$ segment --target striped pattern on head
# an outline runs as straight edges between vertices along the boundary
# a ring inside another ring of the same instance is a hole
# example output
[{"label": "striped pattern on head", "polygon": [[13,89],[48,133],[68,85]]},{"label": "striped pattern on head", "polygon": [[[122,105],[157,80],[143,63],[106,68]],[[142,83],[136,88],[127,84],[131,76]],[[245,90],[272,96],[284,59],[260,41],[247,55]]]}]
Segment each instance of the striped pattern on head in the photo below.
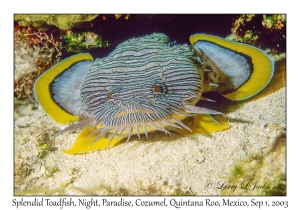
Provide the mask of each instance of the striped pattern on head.
[{"label": "striped pattern on head", "polygon": [[[87,73],[80,90],[82,107],[88,114],[89,118],[93,120],[95,126],[100,125],[122,130],[127,127],[130,134],[132,127],[137,128],[137,133],[140,126],[145,128],[145,123],[153,127],[160,128],[164,130],[163,126],[157,126],[155,123],[161,124],[162,120],[165,121],[174,114],[185,114],[185,104],[190,104],[194,105],[200,98],[202,91],[202,78],[200,70],[194,60],[194,55],[188,45],[170,45],[168,36],[161,34],[153,34],[143,37],[130,39],[118,45],[116,49],[105,58],[96,60]],[[105,130],[103,127],[99,132]]]}]

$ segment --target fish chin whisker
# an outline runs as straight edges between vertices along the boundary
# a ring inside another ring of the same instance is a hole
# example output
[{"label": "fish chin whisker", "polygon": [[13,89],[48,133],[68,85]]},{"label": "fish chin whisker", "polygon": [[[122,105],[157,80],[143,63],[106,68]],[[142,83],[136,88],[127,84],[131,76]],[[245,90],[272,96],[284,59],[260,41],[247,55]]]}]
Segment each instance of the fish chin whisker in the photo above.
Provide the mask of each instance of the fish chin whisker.
[{"label": "fish chin whisker", "polygon": [[140,139],[139,130],[139,125],[140,124],[136,123],[136,132],[138,136],[139,140]]},{"label": "fish chin whisker", "polygon": [[117,137],[118,138],[119,138],[126,128],[128,126],[124,125],[126,126],[123,126],[120,132]]},{"label": "fish chin whisker", "polygon": [[193,131],[178,119],[173,117],[173,118],[170,119],[172,120],[181,126],[185,128],[191,132]]},{"label": "fish chin whisker", "polygon": [[54,139],[58,136],[68,131],[74,130],[76,129],[83,128],[88,126],[92,126],[94,123],[94,119],[90,118],[88,119],[75,124],[73,124],[58,132],[53,138]]},{"label": "fish chin whisker", "polygon": [[172,135],[171,134],[171,133],[165,129],[165,128],[161,122],[159,121],[158,121],[155,123],[159,124],[166,134]]},{"label": "fish chin whisker", "polygon": [[176,111],[173,111],[174,113],[180,115],[188,117],[192,116],[196,115],[191,113],[190,112],[188,113],[184,113]]},{"label": "fish chin whisker", "polygon": [[128,127],[128,137],[126,141],[126,144],[128,142],[131,136],[132,132],[132,125],[128,125],[127,129]]},{"label": "fish chin whisker", "polygon": [[145,124],[144,123],[144,122],[139,123],[141,124],[143,128],[147,139],[148,139],[147,129]]},{"label": "fish chin whisker", "polygon": [[90,145],[91,146],[96,142],[102,137],[110,131],[114,129],[114,127],[107,127],[105,128],[104,128],[100,134],[94,139]]},{"label": "fish chin whisker", "polygon": [[109,147],[111,142],[113,139],[117,134],[121,128],[121,126],[120,126],[116,128],[114,132],[110,137],[110,140],[107,147]]},{"label": "fish chin whisker", "polygon": [[85,140],[86,141],[91,137],[96,134],[101,132],[104,128],[105,127],[100,127],[102,128],[97,129],[88,135]]},{"label": "fish chin whisker", "polygon": [[171,122],[166,119],[164,119],[160,121],[162,122],[169,125],[170,126],[181,129],[183,128]]},{"label": "fish chin whisker", "polygon": [[215,115],[219,114],[224,116],[224,114],[220,112],[213,110],[212,110],[205,108],[194,106],[186,104],[185,106],[186,110],[185,111],[189,112],[187,113],[202,114],[210,114]]},{"label": "fish chin whisker", "polygon": [[162,127],[159,127],[152,122],[147,122],[150,126],[156,129],[163,131],[167,134],[171,134],[170,135],[172,134],[164,128],[162,124]]}]

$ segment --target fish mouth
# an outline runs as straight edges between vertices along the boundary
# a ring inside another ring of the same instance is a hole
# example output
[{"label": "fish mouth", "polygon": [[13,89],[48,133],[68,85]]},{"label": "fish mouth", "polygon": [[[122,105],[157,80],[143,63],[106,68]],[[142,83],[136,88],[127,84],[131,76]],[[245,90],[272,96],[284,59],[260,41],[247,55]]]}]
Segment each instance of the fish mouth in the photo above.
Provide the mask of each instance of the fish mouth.
[{"label": "fish mouth", "polygon": [[119,113],[114,116],[114,118],[116,118],[130,114],[135,113],[151,113],[149,114],[153,113],[152,114],[156,112],[149,110],[144,110],[140,109],[142,110],[127,111]]}]

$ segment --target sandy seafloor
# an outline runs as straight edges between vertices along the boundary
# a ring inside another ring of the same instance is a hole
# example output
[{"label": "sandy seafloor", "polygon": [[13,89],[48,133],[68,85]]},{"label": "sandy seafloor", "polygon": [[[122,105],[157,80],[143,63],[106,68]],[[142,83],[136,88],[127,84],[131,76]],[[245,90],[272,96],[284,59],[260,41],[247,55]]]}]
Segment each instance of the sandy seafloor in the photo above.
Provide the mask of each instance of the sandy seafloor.
[{"label": "sandy seafloor", "polygon": [[[168,195],[175,194],[218,195],[222,191],[214,187],[207,187],[207,183],[215,183],[228,180],[236,160],[246,160],[258,154],[263,154],[271,149],[277,135],[286,128],[286,104],[285,95],[286,87],[266,96],[243,104],[226,115],[230,121],[231,129],[225,131],[208,134],[199,134],[187,137],[173,132],[171,136],[159,131],[150,133],[148,140],[143,134],[140,140],[134,135],[128,143],[124,143],[112,148],[80,155],[66,155],[59,150],[70,148],[79,131],[64,134],[54,140],[48,139],[65,126],[57,124],[39,108],[24,100],[15,100],[15,144],[14,148],[15,180],[15,194],[78,194],[82,193],[104,195],[148,195],[153,194]],[[46,142],[48,148],[42,148]]]}]

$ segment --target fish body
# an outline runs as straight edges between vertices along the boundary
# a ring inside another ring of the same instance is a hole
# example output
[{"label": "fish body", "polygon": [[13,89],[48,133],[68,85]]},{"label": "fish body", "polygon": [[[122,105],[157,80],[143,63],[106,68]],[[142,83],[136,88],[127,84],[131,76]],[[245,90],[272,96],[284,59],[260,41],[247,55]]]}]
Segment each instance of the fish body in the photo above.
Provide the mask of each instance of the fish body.
[{"label": "fish body", "polygon": [[[56,136],[70,130],[83,128],[72,148],[64,151],[69,154],[82,153],[104,148],[114,145],[124,138],[130,139],[131,135],[139,135],[143,133],[148,137],[148,133],[158,129],[170,135],[169,130],[174,130],[185,135],[189,132],[193,133],[218,131],[228,129],[229,125],[226,121],[220,120],[224,114],[217,111],[195,106],[198,101],[202,99],[202,92],[215,91],[232,100],[243,100],[259,92],[270,80],[273,74],[273,63],[270,58],[259,49],[247,45],[226,41],[217,37],[201,34],[192,35],[190,38],[191,46],[170,44],[169,39],[165,34],[157,33],[150,35],[128,40],[118,45],[114,51],[104,58],[94,60],[89,54],[79,54],[71,57],[54,66],[38,78],[34,87],[36,99],[42,107],[56,122],[64,124],[75,122],[81,117],[86,119],[71,125],[59,132]],[[192,126],[188,126],[180,121],[188,117],[192,117]],[[254,81],[258,78],[263,81]]]}]

